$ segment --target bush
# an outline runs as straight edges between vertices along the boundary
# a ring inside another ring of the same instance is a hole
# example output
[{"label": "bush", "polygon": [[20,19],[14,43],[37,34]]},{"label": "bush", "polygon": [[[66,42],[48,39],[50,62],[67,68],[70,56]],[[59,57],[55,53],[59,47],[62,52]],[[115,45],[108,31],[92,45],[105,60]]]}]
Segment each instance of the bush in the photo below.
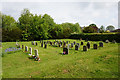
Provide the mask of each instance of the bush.
[{"label": "bush", "polygon": [[78,39],[82,38],[84,40],[89,39],[87,40],[96,41],[101,41],[110,40],[108,41],[117,40],[115,41],[120,43],[120,39],[119,36],[120,38],[120,33],[115,33],[117,34],[113,33],[115,34],[111,33],[106,34],[108,33],[99,34],[101,33],[97,34],[70,34],[72,35],[68,38],[73,39]]}]

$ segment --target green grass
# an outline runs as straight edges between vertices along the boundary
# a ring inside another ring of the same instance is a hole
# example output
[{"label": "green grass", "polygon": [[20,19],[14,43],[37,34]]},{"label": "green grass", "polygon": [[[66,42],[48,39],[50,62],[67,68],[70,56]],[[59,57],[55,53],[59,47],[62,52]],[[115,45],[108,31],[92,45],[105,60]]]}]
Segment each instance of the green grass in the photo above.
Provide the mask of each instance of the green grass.
[{"label": "green grass", "polygon": [[[33,51],[33,55],[34,53],[34,49],[38,49],[40,59],[42,60],[40,61],[34,61],[34,59],[29,59],[29,55],[22,50],[16,52],[12,52],[8,54],[6,53],[2,58],[2,77],[5,78],[117,78],[118,76],[118,44],[108,43],[104,43],[104,47],[103,48],[99,48],[96,50],[93,49],[93,43],[99,43],[99,41],[96,42],[90,41],[91,45],[91,48],[86,52],[83,51],[83,46],[80,45],[80,50],[76,52],[74,48],[69,50],[69,54],[67,55],[63,55],[59,54],[62,53],[63,49],[58,47],[48,46],[48,48],[46,49],[42,47],[41,46],[39,41],[36,42],[38,42],[38,46],[32,45],[30,40],[29,42],[28,42],[19,42],[20,45],[27,45],[28,47],[32,47]],[[5,53],[4,50],[10,47],[15,47],[16,42],[3,42],[2,45],[2,52]],[[67,40],[72,42],[75,41],[80,43],[81,42],[77,40],[67,39],[60,39],[66,41],[68,41]],[[85,45],[88,42],[84,42]],[[53,40],[52,40],[50,41],[55,41]]]}]

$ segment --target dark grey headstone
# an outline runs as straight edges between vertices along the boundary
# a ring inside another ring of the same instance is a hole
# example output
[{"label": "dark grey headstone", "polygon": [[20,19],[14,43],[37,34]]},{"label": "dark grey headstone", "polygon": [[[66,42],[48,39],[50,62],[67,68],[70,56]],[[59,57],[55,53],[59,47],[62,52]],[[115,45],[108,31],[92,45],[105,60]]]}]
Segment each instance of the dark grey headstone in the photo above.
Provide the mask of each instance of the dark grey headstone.
[{"label": "dark grey headstone", "polygon": [[81,45],[83,45],[83,42],[81,42]]},{"label": "dark grey headstone", "polygon": [[87,46],[83,46],[83,51],[87,51]]},{"label": "dark grey headstone", "polygon": [[90,49],[90,44],[91,43],[87,42],[87,48]]},{"label": "dark grey headstone", "polygon": [[36,41],[36,47],[38,45]]},{"label": "dark grey headstone", "polygon": [[47,48],[47,44],[46,43],[44,48]]},{"label": "dark grey headstone", "polygon": [[93,44],[93,49],[97,49],[97,44]]},{"label": "dark grey headstone", "polygon": [[65,54],[69,54],[69,49],[65,48],[63,48],[63,52],[65,52]]},{"label": "dark grey headstone", "polygon": [[103,43],[101,42],[99,42],[99,47],[103,47]]},{"label": "dark grey headstone", "polygon": [[43,47],[43,43],[41,43],[41,47]]},{"label": "dark grey headstone", "polygon": [[74,45],[74,43],[71,43],[71,49]]},{"label": "dark grey headstone", "polygon": [[75,45],[75,50],[79,50],[79,46],[77,45]]},{"label": "dark grey headstone", "polygon": [[24,49],[24,45],[22,45],[22,49]]}]

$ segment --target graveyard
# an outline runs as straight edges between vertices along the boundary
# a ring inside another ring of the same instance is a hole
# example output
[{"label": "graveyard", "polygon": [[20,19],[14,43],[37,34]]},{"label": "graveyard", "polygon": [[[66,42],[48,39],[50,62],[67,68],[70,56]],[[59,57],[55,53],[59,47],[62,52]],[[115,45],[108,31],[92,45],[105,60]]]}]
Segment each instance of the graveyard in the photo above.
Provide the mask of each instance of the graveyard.
[{"label": "graveyard", "polygon": [[[110,43],[107,39],[106,42],[100,41],[91,41],[72,39],[49,39],[51,40],[35,41],[28,41],[8,42],[2,42],[2,77],[5,78],[117,78],[118,76],[118,47],[119,43],[111,42]],[[33,58],[33,57],[37,57],[38,58]]]}]

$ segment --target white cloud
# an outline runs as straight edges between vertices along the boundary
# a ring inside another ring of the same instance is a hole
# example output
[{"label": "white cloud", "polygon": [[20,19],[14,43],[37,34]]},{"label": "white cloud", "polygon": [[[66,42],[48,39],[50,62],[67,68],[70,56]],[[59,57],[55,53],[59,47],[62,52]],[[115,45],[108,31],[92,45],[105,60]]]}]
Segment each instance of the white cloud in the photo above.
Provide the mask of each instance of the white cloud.
[{"label": "white cloud", "polygon": [[3,2],[2,5],[2,12],[5,14],[13,16],[16,20],[17,20],[21,13],[21,12],[24,8],[28,8],[29,9],[31,13],[36,14],[42,14],[42,15],[46,13],[50,15],[54,20],[55,22],[60,24],[61,23],[67,22],[76,23],[78,22],[80,25],[84,25],[86,26],[92,23],[98,24],[97,25],[99,28],[101,25],[108,26],[110,24],[111,24],[117,28],[118,17],[118,13],[117,9],[118,7],[117,2],[49,2],[51,3],[47,2]]}]

